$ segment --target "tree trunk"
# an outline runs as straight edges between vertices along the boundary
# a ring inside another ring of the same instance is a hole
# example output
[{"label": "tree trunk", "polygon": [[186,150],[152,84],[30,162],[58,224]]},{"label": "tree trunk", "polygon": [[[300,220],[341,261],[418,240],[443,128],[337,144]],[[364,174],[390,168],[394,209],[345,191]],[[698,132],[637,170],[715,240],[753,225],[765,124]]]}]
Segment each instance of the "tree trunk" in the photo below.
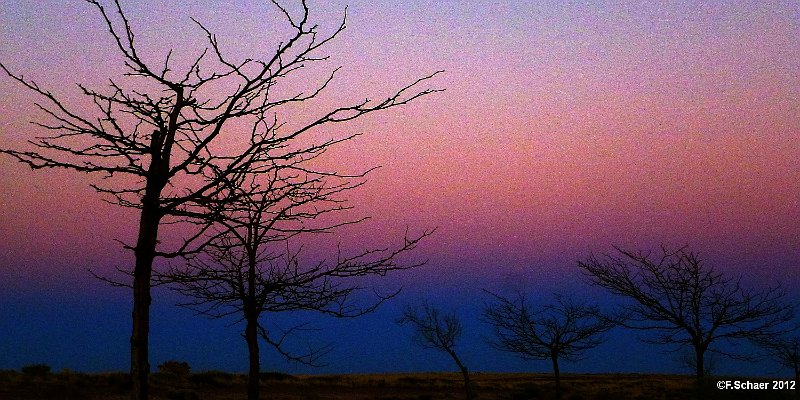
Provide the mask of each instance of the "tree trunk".
[{"label": "tree trunk", "polygon": [[465,388],[466,399],[470,400],[474,398],[474,393],[472,392],[468,369],[460,360],[452,348],[447,347],[443,349],[451,356],[457,365],[463,376]]},{"label": "tree trunk", "polygon": [[471,389],[471,385],[470,380],[468,369],[462,365],[460,368],[464,379],[465,390],[466,400],[470,400],[474,398],[474,395]]},{"label": "tree trunk", "polygon": [[[258,342],[258,321],[261,310],[257,305],[256,292],[256,280],[258,259],[257,254],[258,245],[252,239],[251,234],[248,233],[246,246],[248,259],[247,279],[247,294],[244,300],[244,307],[245,317],[247,322],[245,334],[249,355],[249,366],[247,386],[247,390],[248,400],[258,400],[260,389],[260,358]],[[247,232],[252,232],[249,228]]]},{"label": "tree trunk", "polygon": [[260,357],[258,341],[257,326],[257,321],[253,319],[248,318],[245,333],[245,338],[247,343],[249,356],[249,365],[247,387],[247,396],[248,400],[258,400],[260,393]]},{"label": "tree trunk", "polygon": [[139,231],[135,251],[135,263],[133,287],[132,333],[130,341],[131,345],[131,366],[132,392],[131,399],[136,400],[147,400],[149,396],[149,386],[148,377],[150,372],[149,357],[149,341],[152,263],[155,257],[160,215],[158,211],[157,196],[153,202],[153,196],[145,196],[151,200],[144,199],[140,220]]},{"label": "tree trunk", "polygon": [[160,221],[163,216],[160,203],[161,193],[167,182],[168,164],[168,156],[165,160],[161,155],[154,131],[154,140],[151,152],[151,162],[149,166],[142,203],[137,241],[134,251],[135,259],[133,290],[132,332],[131,339],[131,364],[132,392],[131,396],[133,400],[149,400],[149,375],[150,371],[149,356],[149,342],[152,268],[156,253]]},{"label": "tree trunk", "polygon": [[560,372],[558,362],[558,355],[554,353],[551,356],[553,367],[554,374],[555,378],[556,394],[556,399],[561,399],[561,391]]},{"label": "tree trunk", "polygon": [[702,379],[705,375],[704,354],[705,349],[695,348],[696,356],[696,361],[695,359],[696,367],[696,377],[698,381]]}]

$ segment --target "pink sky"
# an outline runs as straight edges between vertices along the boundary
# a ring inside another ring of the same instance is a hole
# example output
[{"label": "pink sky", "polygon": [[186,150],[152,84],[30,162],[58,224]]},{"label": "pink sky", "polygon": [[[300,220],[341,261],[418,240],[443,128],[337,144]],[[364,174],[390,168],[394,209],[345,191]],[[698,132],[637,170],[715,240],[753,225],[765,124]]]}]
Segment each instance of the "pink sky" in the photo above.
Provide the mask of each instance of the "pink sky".
[{"label": "pink sky", "polygon": [[[797,4],[789,1],[708,3],[692,1],[666,2],[661,7],[637,2],[594,2],[577,4],[473,1],[432,2],[350,1],[348,30],[329,50],[333,65],[344,65],[342,75],[321,105],[357,99],[371,93],[379,98],[404,83],[435,70],[447,70],[431,84],[448,91],[344,127],[344,131],[366,134],[337,153],[334,161],[356,169],[381,164],[365,188],[351,197],[361,213],[374,218],[362,228],[389,242],[406,228],[440,227],[422,252],[444,268],[476,277],[497,267],[513,270],[523,268],[557,277],[590,251],[607,251],[613,243],[636,247],[688,243],[712,260],[723,261],[742,271],[762,270],[769,277],[795,276],[800,264],[800,15]],[[35,172],[0,156],[0,274],[23,280],[49,278],[67,270],[89,280],[78,266],[106,268],[127,261],[113,238],[130,239],[133,213],[106,205],[88,186],[88,177],[70,173]],[[96,14],[88,5],[65,1],[47,2],[22,1],[0,7],[1,61],[79,104],[72,82],[84,82],[102,88],[102,80],[119,72],[119,62]],[[260,2],[142,1],[126,5],[143,46],[159,61],[168,46],[192,47],[191,55],[201,47],[202,34],[188,21],[189,14],[208,24],[235,55],[272,50],[276,29],[261,29],[253,10],[272,11]],[[0,78],[0,144],[15,148],[36,131],[26,122],[37,117],[30,95],[6,78]],[[332,28],[344,2],[320,3],[313,8],[320,23]]]}]

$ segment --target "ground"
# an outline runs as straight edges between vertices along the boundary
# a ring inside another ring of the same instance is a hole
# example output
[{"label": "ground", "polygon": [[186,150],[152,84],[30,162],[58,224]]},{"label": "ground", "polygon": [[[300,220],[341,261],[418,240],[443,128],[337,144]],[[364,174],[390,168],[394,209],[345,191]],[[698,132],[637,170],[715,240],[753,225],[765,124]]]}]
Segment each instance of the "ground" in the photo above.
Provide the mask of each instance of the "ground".
[{"label": "ground", "polygon": [[[463,384],[458,373],[367,374],[357,375],[290,375],[278,373],[264,373],[262,377],[262,400],[320,400],[361,399],[391,400],[464,399]],[[570,374],[563,377],[563,400],[596,399],[653,399],[796,399],[794,391],[771,389],[772,378],[712,377],[699,386],[691,376],[628,374]],[[127,375],[122,373],[83,374],[70,372],[29,374],[12,371],[0,371],[0,399],[17,400],[128,399],[129,383]],[[151,378],[153,400],[239,400],[245,398],[244,387],[246,379],[243,375],[211,371],[191,374],[153,374]],[[482,400],[555,399],[554,382],[548,374],[474,373],[473,378],[476,398]],[[768,382],[769,390],[718,390],[715,385],[721,380],[735,381]]]}]

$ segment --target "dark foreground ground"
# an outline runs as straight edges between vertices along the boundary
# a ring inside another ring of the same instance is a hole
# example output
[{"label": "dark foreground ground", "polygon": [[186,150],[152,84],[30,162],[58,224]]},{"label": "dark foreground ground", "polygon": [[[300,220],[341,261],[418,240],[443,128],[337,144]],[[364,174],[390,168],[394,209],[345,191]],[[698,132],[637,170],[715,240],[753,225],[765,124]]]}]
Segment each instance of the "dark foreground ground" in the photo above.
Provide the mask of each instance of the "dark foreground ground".
[{"label": "dark foreground ground", "polygon": [[[360,375],[308,375],[294,376],[276,373],[265,373],[262,377],[262,398],[280,400],[318,400],[369,399],[392,400],[464,399],[463,385],[459,375],[447,373],[372,374]],[[692,377],[668,375],[608,374],[574,374],[563,377],[563,399],[642,399],[800,399],[791,390],[773,390],[770,378],[715,377],[698,386]],[[120,373],[89,374],[65,372],[50,374],[31,375],[13,371],[0,371],[0,399],[8,400],[27,399],[80,400],[87,399],[127,399],[130,387],[127,375]],[[220,372],[202,372],[185,375],[157,373],[151,377],[153,400],[223,400],[244,399],[245,376]],[[477,373],[473,376],[476,399],[488,400],[556,399],[552,377],[545,374],[519,374]],[[720,390],[715,387],[718,380],[769,382],[770,390]]]}]

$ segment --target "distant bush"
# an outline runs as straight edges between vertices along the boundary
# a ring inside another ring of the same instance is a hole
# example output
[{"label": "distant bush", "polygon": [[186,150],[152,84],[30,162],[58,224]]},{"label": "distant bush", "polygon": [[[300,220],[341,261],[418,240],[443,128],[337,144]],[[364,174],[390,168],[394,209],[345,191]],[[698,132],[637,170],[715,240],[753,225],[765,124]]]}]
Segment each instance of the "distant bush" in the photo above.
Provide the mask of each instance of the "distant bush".
[{"label": "distant bush", "polygon": [[322,375],[313,377],[313,381],[318,383],[333,384],[344,384],[347,380],[344,376],[340,375]]},{"label": "distant bush", "polygon": [[31,364],[33,365],[22,366],[21,371],[24,375],[34,377],[43,377],[49,375],[51,371],[51,366],[44,364]]},{"label": "distant bush", "polygon": [[280,372],[262,372],[258,375],[260,380],[268,380],[283,381],[295,379],[297,378],[292,375]]},{"label": "distant bush", "polygon": [[382,378],[378,378],[370,380],[370,383],[376,387],[378,387],[383,388],[388,386],[388,382],[386,379]]},{"label": "distant bush", "polygon": [[17,381],[19,376],[21,375],[19,371],[14,370],[2,369],[0,372],[0,385],[5,386],[13,382]]},{"label": "distant bush", "polygon": [[197,373],[193,374],[190,378],[191,382],[201,385],[216,386],[225,386],[230,385],[235,381],[235,376],[231,374],[225,372],[219,371],[204,371]]},{"label": "distant bush", "polygon": [[129,374],[123,373],[107,373],[102,375],[103,380],[109,385],[111,391],[115,394],[122,394],[126,393],[130,390],[132,386],[132,382]]},{"label": "distant bush", "polygon": [[159,373],[180,376],[186,376],[190,374],[191,370],[189,364],[186,362],[181,362],[173,360],[169,360],[157,366]]},{"label": "distant bush", "polygon": [[399,378],[399,382],[410,386],[419,386],[423,384],[423,383],[428,384],[427,380],[421,378],[416,376],[407,376]]}]

